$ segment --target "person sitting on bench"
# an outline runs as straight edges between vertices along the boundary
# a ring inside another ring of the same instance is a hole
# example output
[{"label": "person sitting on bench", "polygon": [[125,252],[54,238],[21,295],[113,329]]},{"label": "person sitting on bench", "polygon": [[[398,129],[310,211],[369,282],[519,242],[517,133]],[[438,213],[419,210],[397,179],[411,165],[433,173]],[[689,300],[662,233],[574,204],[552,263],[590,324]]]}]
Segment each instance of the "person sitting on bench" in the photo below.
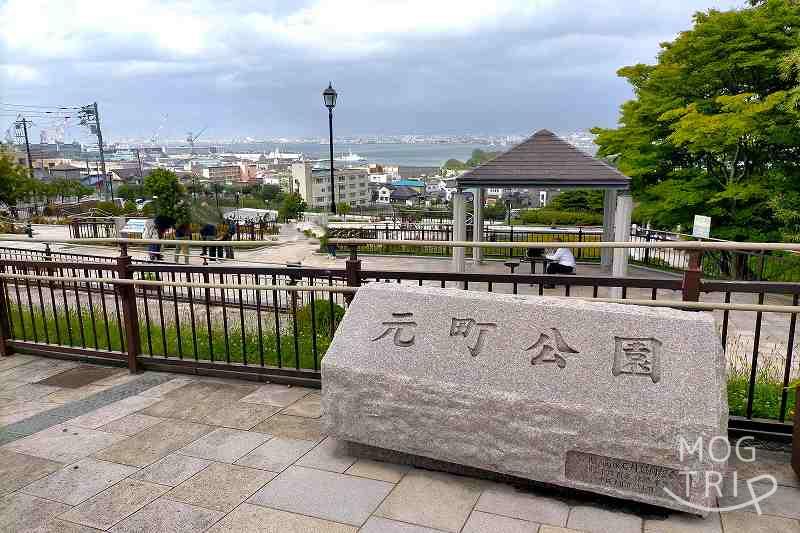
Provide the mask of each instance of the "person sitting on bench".
[{"label": "person sitting on bench", "polygon": [[[575,270],[576,261],[570,249],[568,248],[560,247],[552,254],[547,255],[546,258],[550,261],[547,266],[546,273],[549,274],[573,274]],[[554,240],[561,243],[561,238],[557,237]]]}]

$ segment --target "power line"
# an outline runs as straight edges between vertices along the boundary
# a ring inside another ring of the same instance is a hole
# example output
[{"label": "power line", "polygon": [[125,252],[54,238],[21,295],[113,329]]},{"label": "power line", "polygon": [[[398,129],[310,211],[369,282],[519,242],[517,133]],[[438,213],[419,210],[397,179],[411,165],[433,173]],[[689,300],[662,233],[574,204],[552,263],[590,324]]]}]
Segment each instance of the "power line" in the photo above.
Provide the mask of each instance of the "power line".
[{"label": "power line", "polygon": [[52,109],[71,110],[75,109],[76,110],[81,108],[81,106],[68,106],[46,105],[22,104],[15,104],[3,102],[0,102],[0,106],[18,107],[27,108],[41,108]]}]

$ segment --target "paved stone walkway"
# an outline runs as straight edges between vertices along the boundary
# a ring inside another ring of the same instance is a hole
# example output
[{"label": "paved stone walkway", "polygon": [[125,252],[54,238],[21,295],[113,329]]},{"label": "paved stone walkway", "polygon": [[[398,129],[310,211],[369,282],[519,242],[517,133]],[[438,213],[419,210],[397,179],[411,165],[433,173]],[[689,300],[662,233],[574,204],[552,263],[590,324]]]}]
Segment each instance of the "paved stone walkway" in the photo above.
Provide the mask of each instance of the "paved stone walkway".
[{"label": "paved stone walkway", "polygon": [[[576,531],[625,533],[734,532],[800,532],[800,481],[791,470],[786,453],[759,451],[757,463],[736,465],[740,475],[774,474],[780,483],[776,494],[762,502],[763,516],[747,510],[712,515],[705,519],[588,496],[580,497],[553,490],[520,491],[503,484],[367,460],[348,455],[346,447],[321,433],[319,391],[295,387],[149,372],[131,377],[124,369],[87,372],[89,365],[17,354],[0,360],[0,425],[6,440],[0,448],[0,532],[110,532],[363,532],[374,533],[487,532],[566,533]],[[729,505],[735,500],[726,496],[721,503]]]}]

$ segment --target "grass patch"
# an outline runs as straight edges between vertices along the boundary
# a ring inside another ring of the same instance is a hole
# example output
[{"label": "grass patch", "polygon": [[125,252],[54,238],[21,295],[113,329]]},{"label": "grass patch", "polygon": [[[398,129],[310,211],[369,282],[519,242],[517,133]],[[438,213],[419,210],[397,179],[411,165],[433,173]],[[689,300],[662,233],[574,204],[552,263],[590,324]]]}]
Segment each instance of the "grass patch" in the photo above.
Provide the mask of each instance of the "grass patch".
[{"label": "grass patch", "polygon": [[[218,309],[212,308],[213,316],[210,328],[202,305],[196,305],[194,327],[189,312],[181,313],[177,322],[161,324],[158,308],[151,309],[149,324],[140,308],[139,325],[140,353],[147,355],[214,361],[226,361],[256,365],[279,366],[309,369],[319,368],[320,362],[331,342],[331,315],[328,301],[317,300],[312,324],[311,303],[298,309],[296,325],[289,314],[279,313],[279,327],[276,333],[274,313],[264,311],[261,315],[261,336],[255,313],[248,310],[243,330],[238,308],[228,307],[226,321],[222,321]],[[77,347],[96,348],[103,350],[122,351],[124,344],[124,331],[109,308],[110,321],[93,320],[90,311],[59,310],[54,314],[47,309],[47,313],[13,304],[11,308],[13,338]],[[334,305],[333,326],[337,325],[344,313],[342,306]]]}]

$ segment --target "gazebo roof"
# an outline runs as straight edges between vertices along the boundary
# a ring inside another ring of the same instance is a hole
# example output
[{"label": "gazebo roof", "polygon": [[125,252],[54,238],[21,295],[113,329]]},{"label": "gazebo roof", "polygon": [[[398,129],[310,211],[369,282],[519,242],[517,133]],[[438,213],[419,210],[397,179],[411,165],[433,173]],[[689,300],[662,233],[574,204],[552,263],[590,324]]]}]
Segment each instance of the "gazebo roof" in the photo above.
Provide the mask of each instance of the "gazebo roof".
[{"label": "gazebo roof", "polygon": [[541,129],[521,143],[491,160],[469,171],[457,178],[457,186],[461,188],[481,187],[504,188],[527,188],[531,187],[629,189],[630,178],[606,163],[586,154],[546,129]]}]

